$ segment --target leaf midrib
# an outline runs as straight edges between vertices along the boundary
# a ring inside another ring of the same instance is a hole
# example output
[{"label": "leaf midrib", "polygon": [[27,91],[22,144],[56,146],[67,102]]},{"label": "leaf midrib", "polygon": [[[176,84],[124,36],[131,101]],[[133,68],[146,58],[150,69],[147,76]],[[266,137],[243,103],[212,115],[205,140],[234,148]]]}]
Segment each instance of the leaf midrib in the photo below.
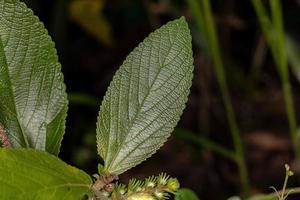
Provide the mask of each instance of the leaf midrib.
[{"label": "leaf midrib", "polygon": [[[126,141],[128,134],[133,126],[134,122],[137,118],[146,100],[151,92],[151,89],[156,81],[158,77],[161,72],[161,69],[165,67],[165,61],[166,59],[161,64],[160,57],[160,52],[158,56],[159,61],[160,69],[159,71],[154,78],[147,92],[138,109],[130,123],[128,130],[125,135],[125,137],[121,142],[121,143],[118,147],[117,151],[116,152],[111,160],[110,164],[105,168],[109,171],[110,167],[114,165],[113,164],[115,160]],[[167,58],[171,51],[175,42],[170,40],[171,45],[170,46],[166,55],[166,58]],[[159,53],[161,49],[161,42],[159,42]],[[130,70],[132,70],[132,63],[130,66]],[[149,39],[149,42],[153,43],[153,41]],[[141,67],[141,63],[139,66],[139,71]],[[174,37],[177,37],[177,31],[176,34]],[[162,39],[160,34],[160,40]],[[131,79],[132,76],[130,76],[130,80]],[[177,24],[176,24],[177,26],[179,25]],[[170,37],[171,36],[167,37],[170,38]],[[132,81],[128,82],[130,83]],[[139,94],[138,92],[137,96]],[[142,59],[141,57],[140,60]],[[119,124],[119,119],[118,122]]]},{"label": "leaf midrib", "polygon": [[[8,84],[10,92],[12,96],[12,98],[11,96],[13,102],[15,114],[17,119],[17,122],[22,134],[22,136],[24,140],[26,147],[30,147],[28,141],[27,137],[26,136],[22,126],[19,119],[19,115],[17,111],[15,95],[14,94],[13,85],[11,81],[11,78],[8,66],[8,63],[6,57],[6,53],[4,49],[4,47],[1,36],[0,34],[0,50],[2,49],[3,52],[5,65],[4,68],[6,68],[6,74],[8,78]],[[9,130],[8,129],[8,134],[11,135],[9,132]],[[22,146],[22,144],[19,145]]]},{"label": "leaf midrib", "polygon": [[[127,156],[128,156],[133,152],[144,142],[154,134],[152,132],[152,134],[147,136],[147,137],[143,139],[143,141],[130,151],[118,162],[122,163],[126,158],[127,160]],[[170,94],[171,93],[175,91],[179,84],[180,85],[182,81],[182,79],[183,81],[189,71],[188,69],[185,73],[184,77],[183,77],[173,90],[171,90],[168,94],[163,97],[164,98]],[[153,124],[153,122],[157,119],[155,119],[152,121],[143,128],[140,132],[144,131],[147,128]],[[168,123],[168,122],[162,125],[157,129],[154,131],[156,132],[158,131]],[[172,119],[176,118],[178,116],[174,116]],[[164,110],[164,111],[171,108],[169,108],[169,107]],[[181,94],[184,95],[184,93]]]}]

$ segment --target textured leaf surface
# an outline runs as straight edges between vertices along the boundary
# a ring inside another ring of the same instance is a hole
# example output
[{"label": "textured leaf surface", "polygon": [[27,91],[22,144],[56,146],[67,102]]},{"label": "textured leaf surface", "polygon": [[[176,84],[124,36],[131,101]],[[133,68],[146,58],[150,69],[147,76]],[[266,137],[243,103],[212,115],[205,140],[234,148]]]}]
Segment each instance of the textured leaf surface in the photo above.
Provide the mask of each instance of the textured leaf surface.
[{"label": "textured leaf surface", "polygon": [[45,152],[28,149],[18,149],[0,148],[0,156],[1,160],[0,165],[0,199],[6,200],[10,199],[17,200],[39,200],[37,199],[46,200],[80,200],[83,195],[89,191],[89,187],[92,182],[87,174],[80,170],[68,165],[56,157]]},{"label": "textured leaf surface", "polygon": [[63,78],[54,45],[43,25],[27,6],[17,0],[0,0],[0,100],[0,122],[8,134],[13,147],[29,147],[41,150],[46,150],[51,153],[58,154],[60,145],[64,132],[67,103]]},{"label": "textured leaf surface", "polygon": [[186,103],[192,78],[193,64],[191,40],[191,35],[184,17],[170,22],[153,33],[131,52],[115,75],[108,89],[101,106],[97,126],[97,139],[98,151],[105,162],[104,170],[113,173],[120,174],[138,164],[153,154],[166,140],[179,120]]}]

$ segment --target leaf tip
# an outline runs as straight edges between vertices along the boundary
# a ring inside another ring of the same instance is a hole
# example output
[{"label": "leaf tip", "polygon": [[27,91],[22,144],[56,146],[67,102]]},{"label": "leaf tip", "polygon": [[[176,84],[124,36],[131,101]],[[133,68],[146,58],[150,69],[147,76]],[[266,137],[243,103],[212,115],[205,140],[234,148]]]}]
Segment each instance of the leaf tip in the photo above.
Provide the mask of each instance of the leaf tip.
[{"label": "leaf tip", "polygon": [[188,28],[188,24],[185,16],[181,16],[178,20],[181,24]]},{"label": "leaf tip", "polygon": [[180,21],[185,22],[186,22],[186,20],[185,16],[181,16],[179,19]]}]

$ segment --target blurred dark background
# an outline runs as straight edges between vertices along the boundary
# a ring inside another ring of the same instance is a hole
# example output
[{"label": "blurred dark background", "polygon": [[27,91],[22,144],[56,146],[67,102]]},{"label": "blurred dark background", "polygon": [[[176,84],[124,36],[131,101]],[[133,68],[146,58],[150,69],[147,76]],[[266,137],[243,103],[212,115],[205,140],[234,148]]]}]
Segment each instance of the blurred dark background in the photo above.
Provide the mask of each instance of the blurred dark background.
[{"label": "blurred dark background", "polygon": [[[60,0],[24,0],[28,4],[44,23],[56,44],[66,83],[70,101],[67,122],[67,127],[61,150],[60,157],[69,163],[87,171],[92,174],[97,172],[97,163],[102,161],[97,155],[95,133],[96,122],[100,104],[113,75],[127,55],[151,32],[165,23],[183,15],[187,18],[192,33],[195,64],[194,79],[192,89],[187,106],[176,131],[165,145],[151,158],[137,167],[120,176],[124,182],[131,177],[141,178],[164,171],[173,176],[178,178],[182,186],[193,189],[202,200],[223,199],[240,192],[240,184],[236,165],[231,161],[202,146],[202,145],[188,135],[209,139],[232,150],[232,143],[225,112],[218,84],[215,76],[213,63],[201,49],[201,38],[188,5],[185,1],[172,0],[76,0],[72,1]],[[242,135],[251,183],[251,193],[270,192],[269,185],[280,189],[284,178],[284,163],[289,163],[292,167],[295,165],[292,147],[289,137],[289,132],[280,80],[266,42],[263,37],[254,11],[250,1],[226,0],[213,0],[212,6],[223,56],[227,78],[234,108]],[[296,0],[282,0],[285,31],[297,48],[300,38],[300,2]],[[299,100],[300,96],[298,74],[291,70],[291,81],[293,88],[296,113],[300,115]],[[290,182],[290,186],[297,186],[299,177],[295,176]]]}]

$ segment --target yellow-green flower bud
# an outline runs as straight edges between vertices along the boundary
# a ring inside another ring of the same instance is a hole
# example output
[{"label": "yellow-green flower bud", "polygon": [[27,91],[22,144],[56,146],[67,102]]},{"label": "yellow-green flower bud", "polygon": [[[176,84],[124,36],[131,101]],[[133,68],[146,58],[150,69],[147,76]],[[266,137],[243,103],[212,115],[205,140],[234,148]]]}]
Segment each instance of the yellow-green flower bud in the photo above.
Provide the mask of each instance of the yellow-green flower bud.
[{"label": "yellow-green flower bud", "polygon": [[177,191],[179,189],[180,185],[177,179],[175,178],[170,178],[167,183],[167,188],[171,191]]},{"label": "yellow-green flower bud", "polygon": [[119,193],[122,195],[124,195],[126,191],[127,190],[121,189],[120,188]]}]

